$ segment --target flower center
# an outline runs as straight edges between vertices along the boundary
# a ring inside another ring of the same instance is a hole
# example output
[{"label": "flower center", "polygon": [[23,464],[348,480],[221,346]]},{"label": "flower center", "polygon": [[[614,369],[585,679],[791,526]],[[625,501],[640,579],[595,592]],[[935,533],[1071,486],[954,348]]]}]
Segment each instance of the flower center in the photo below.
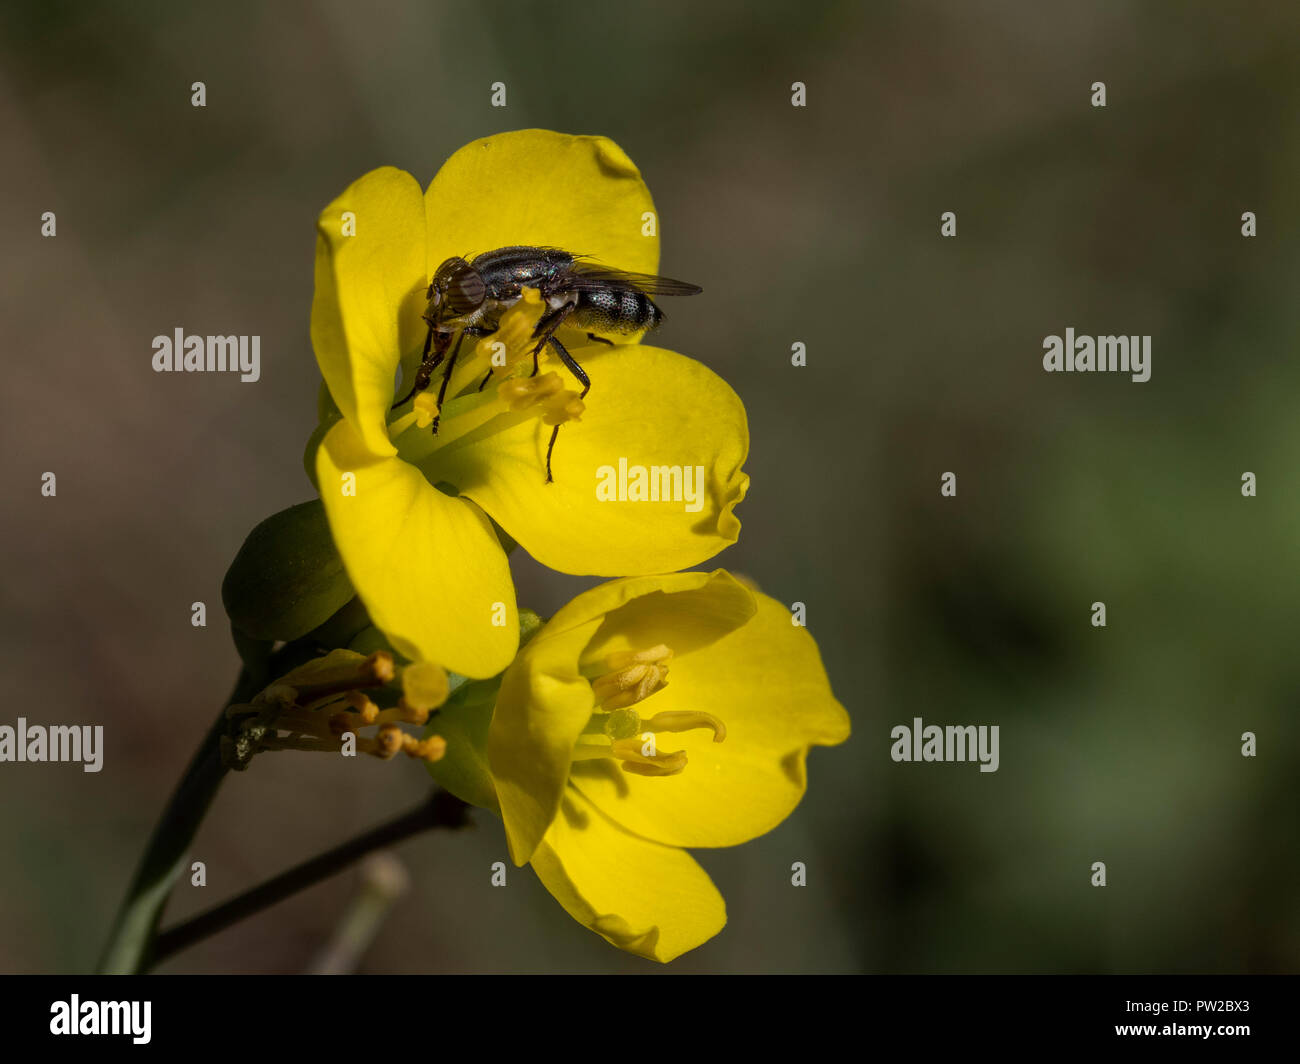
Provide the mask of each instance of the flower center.
[{"label": "flower center", "polygon": [[684,751],[661,752],[657,745],[657,732],[672,733],[703,729],[712,729],[714,742],[724,742],[727,728],[721,720],[707,713],[695,711],[663,711],[646,718],[632,707],[644,701],[667,685],[668,665],[673,653],[668,646],[661,644],[644,650],[619,652],[609,655],[604,662],[605,671],[590,681],[596,707],[573,753],[573,761],[614,758],[625,772],[649,776],[677,775],[686,768],[688,758]]},{"label": "flower center", "polygon": [[[520,300],[503,314],[496,330],[482,337],[463,336],[441,407],[438,402],[444,365],[435,371],[429,386],[417,395],[409,408],[389,421],[389,432],[404,459],[418,464],[444,449],[465,445],[536,417],[549,427],[580,418],[585,408],[566,373],[550,371],[533,374],[533,352],[538,343],[531,333],[545,308],[536,289],[526,288]],[[438,434],[429,431],[437,420]]]}]

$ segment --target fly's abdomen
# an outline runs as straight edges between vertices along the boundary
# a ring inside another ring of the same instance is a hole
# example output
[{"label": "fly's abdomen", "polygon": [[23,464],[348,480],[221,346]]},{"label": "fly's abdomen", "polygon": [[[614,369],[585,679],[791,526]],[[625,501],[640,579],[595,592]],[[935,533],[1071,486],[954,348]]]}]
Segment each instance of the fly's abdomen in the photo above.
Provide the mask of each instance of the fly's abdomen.
[{"label": "fly's abdomen", "polygon": [[663,312],[649,297],[636,289],[610,287],[599,290],[579,292],[576,307],[571,318],[574,322],[591,330],[627,334],[655,328],[664,318]]}]

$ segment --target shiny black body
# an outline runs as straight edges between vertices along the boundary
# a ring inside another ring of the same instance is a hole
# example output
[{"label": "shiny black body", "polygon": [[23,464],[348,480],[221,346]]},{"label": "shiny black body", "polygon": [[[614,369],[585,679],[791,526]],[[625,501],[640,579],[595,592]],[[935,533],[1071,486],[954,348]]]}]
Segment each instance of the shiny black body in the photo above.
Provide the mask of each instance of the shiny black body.
[{"label": "shiny black body", "polygon": [[485,299],[510,305],[521,296],[523,287],[535,287],[540,290],[553,287],[557,279],[574,264],[575,256],[561,249],[524,246],[511,246],[477,255],[468,266],[481,277],[485,287]]},{"label": "shiny black body", "polygon": [[[586,396],[591,386],[588,377],[554,333],[563,325],[575,325],[589,330],[588,337],[599,342],[612,343],[594,333],[630,334],[657,327],[665,318],[651,295],[692,295],[702,291],[698,286],[648,274],[638,274],[603,266],[554,247],[509,246],[480,254],[471,260],[453,256],[440,264],[428,289],[428,303],[424,316],[429,328],[421,363],[412,390],[394,406],[400,406],[429,385],[433,371],[446,359],[438,401],[441,408],[461,344],[466,335],[485,336],[496,331],[502,314],[522,298],[525,287],[538,291],[546,308],[534,329],[533,375],[537,375],[539,354],[548,344],[583,387],[580,398]],[[547,451],[547,482],[551,481],[550,458],[558,429],[556,425]],[[490,369],[480,387],[480,391],[493,375]],[[437,433],[438,421],[435,417],[432,430]]]},{"label": "shiny black body", "polygon": [[[568,297],[573,309],[567,315],[571,322],[597,331],[627,334],[657,327],[664,319],[663,311],[652,301],[649,294],[686,295],[698,293],[698,287],[667,279],[601,267],[559,248],[511,246],[484,253],[471,260],[452,258],[441,264],[430,287],[430,305],[424,317],[435,328],[462,318],[473,319],[470,324],[494,327],[501,314],[520,298],[524,287],[535,288],[553,311]],[[440,285],[444,299],[435,304],[433,296]]]}]

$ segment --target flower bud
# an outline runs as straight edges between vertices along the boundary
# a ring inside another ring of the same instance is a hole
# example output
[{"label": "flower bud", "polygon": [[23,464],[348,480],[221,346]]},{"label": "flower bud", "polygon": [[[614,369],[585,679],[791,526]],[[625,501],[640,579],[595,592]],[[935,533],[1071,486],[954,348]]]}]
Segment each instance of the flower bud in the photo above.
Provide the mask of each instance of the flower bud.
[{"label": "flower bud", "polygon": [[222,585],[222,601],[234,627],[254,639],[290,641],[301,637],[329,619],[353,597],[353,590],[332,540],[321,503],[317,499],[291,507],[262,521],[248,536],[228,570]]}]

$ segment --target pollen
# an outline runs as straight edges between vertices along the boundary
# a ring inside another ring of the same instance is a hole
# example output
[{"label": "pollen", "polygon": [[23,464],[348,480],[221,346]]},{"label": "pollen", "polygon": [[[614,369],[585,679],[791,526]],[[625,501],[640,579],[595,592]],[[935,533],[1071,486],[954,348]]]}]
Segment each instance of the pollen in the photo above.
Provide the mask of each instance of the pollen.
[{"label": "pollen", "polygon": [[422,429],[430,427],[439,416],[440,410],[435,394],[430,391],[422,391],[415,397],[412,408],[415,415],[415,423],[417,427]]},{"label": "pollen", "polygon": [[522,377],[507,379],[497,386],[498,395],[512,411],[524,410],[537,405],[554,401],[564,390],[563,382],[557,373],[550,372],[534,377]]},{"label": "pollen", "polygon": [[532,350],[536,342],[533,336],[534,328],[544,309],[540,293],[535,288],[524,287],[520,298],[501,318],[495,331],[480,339],[474,349],[475,356],[489,363],[494,355],[502,349],[499,345],[504,345],[506,364],[510,365]]},{"label": "pollen", "polygon": [[551,371],[535,377],[517,377],[505,380],[498,387],[497,394],[512,412],[535,410],[539,412],[542,420],[546,425],[557,426],[569,420],[579,420],[586,407],[576,392],[566,389],[560,375]]},{"label": "pollen", "polygon": [[542,416],[542,420],[546,425],[557,426],[571,420],[580,420],[582,415],[585,411],[585,404],[574,392],[565,392],[565,401],[550,404],[546,407]]}]

